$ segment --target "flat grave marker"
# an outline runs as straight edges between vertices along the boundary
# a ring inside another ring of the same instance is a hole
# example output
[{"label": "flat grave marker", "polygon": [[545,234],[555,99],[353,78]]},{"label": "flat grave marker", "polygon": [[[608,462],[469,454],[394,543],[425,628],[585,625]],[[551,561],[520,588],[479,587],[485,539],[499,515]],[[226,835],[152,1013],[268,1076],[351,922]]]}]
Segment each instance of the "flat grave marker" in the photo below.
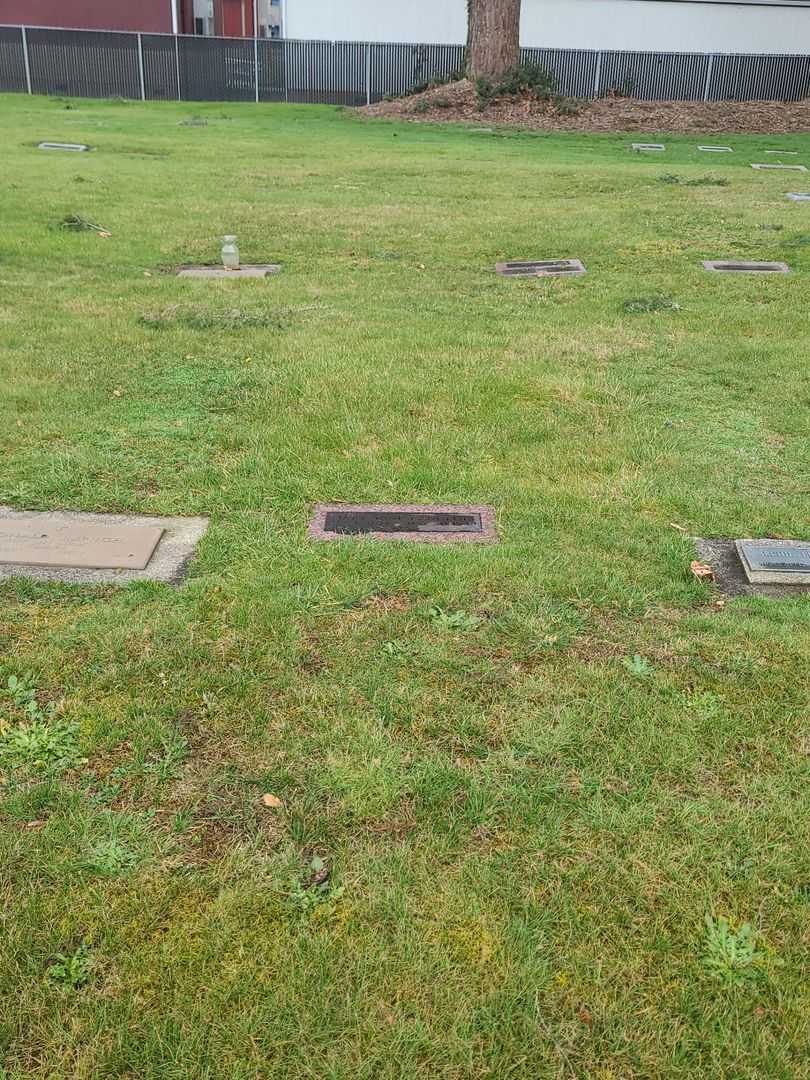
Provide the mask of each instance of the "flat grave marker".
[{"label": "flat grave marker", "polygon": [[722,146],[699,145],[697,150],[704,152],[720,153],[733,152],[732,147]]},{"label": "flat grave marker", "polygon": [[510,277],[516,276],[525,277],[574,276],[585,274],[587,270],[579,259],[558,259],[556,260],[522,261],[509,261],[496,263],[495,270],[500,275]]},{"label": "flat grave marker", "polygon": [[59,150],[73,152],[85,152],[90,150],[89,146],[84,144],[63,143],[55,142],[49,142],[45,141],[40,143],[37,148],[41,150]]},{"label": "flat grave marker", "polygon": [[277,264],[250,265],[243,264],[237,268],[229,269],[219,265],[203,266],[182,266],[177,268],[177,276],[182,277],[211,279],[234,278],[261,278],[281,272],[281,266]]},{"label": "flat grave marker", "polygon": [[735,546],[747,578],[752,584],[810,584],[810,543],[805,541],[785,540],[758,540],[744,539],[735,541]]},{"label": "flat grave marker", "polygon": [[47,567],[107,569],[145,569],[163,533],[163,528],[126,525],[113,526],[108,524],[45,521],[41,515],[30,519],[0,521],[0,563],[6,563]]},{"label": "flat grave marker", "polygon": [[179,580],[200,539],[208,528],[205,518],[161,518],[145,516],[58,511],[54,512],[22,511],[0,506],[0,578],[20,576],[80,583],[121,583],[132,580],[155,580],[173,583]]},{"label": "flat grave marker", "polygon": [[792,150],[787,150],[769,149],[764,151],[765,154],[775,155],[790,156],[797,156],[800,151]]},{"label": "flat grave marker", "polygon": [[714,260],[704,260],[702,264],[705,270],[721,273],[780,273],[785,274],[790,272],[789,266],[783,262],[732,261]]},{"label": "flat grave marker", "polygon": [[350,537],[364,537],[379,540],[402,540],[425,543],[472,542],[492,542],[498,539],[495,527],[495,512],[490,506],[358,504],[317,504],[307,532],[312,539],[331,540]]},{"label": "flat grave marker", "polygon": [[786,194],[788,199],[794,201],[810,201],[810,192],[803,193],[797,192],[790,192]]},{"label": "flat grave marker", "polygon": [[782,170],[807,172],[807,167],[803,165],[794,165],[763,163],[752,163],[750,168],[757,170]]},{"label": "flat grave marker", "polygon": [[640,152],[651,151],[656,151],[658,152],[665,151],[666,148],[664,144],[633,143],[632,148],[636,151]]}]

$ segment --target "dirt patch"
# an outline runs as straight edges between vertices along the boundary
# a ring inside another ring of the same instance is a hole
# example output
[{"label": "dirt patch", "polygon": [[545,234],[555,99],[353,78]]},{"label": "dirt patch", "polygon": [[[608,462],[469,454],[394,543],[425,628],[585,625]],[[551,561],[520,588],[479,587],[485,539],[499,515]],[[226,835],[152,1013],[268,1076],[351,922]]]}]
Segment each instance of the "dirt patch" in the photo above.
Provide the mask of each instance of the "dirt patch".
[{"label": "dirt patch", "polygon": [[539,101],[529,96],[500,98],[480,110],[473,85],[468,79],[429,89],[419,94],[360,108],[360,115],[423,122],[462,122],[485,126],[500,125],[536,130],[579,132],[738,133],[766,134],[810,132],[810,99],[799,102],[752,101],[746,102],[722,102],[646,101],[617,97],[575,102],[575,115],[568,115],[572,104],[566,100],[560,108],[556,103]]}]

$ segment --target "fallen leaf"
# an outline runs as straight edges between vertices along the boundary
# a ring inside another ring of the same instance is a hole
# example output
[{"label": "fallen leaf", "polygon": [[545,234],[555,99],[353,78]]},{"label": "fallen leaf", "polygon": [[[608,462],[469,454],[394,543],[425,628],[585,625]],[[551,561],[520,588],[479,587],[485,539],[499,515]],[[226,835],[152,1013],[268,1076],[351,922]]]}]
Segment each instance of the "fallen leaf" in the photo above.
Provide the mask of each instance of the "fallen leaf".
[{"label": "fallen leaf", "polygon": [[697,560],[693,560],[690,564],[690,570],[693,576],[699,580],[708,581],[714,580],[714,573],[712,567]]},{"label": "fallen leaf", "polygon": [[583,1006],[579,1009],[578,1016],[582,1023],[589,1027],[593,1025],[593,1018],[591,1012]]},{"label": "fallen leaf", "polygon": [[143,276],[149,277],[153,276],[151,274],[151,272],[145,271],[144,273],[143,271]]},{"label": "fallen leaf", "polygon": [[270,793],[267,793],[262,796],[262,802],[265,807],[272,808],[279,808],[283,806],[282,800]]},{"label": "fallen leaf", "polygon": [[117,388],[112,391],[114,397],[118,398],[122,397],[123,393],[123,391],[119,388]]}]

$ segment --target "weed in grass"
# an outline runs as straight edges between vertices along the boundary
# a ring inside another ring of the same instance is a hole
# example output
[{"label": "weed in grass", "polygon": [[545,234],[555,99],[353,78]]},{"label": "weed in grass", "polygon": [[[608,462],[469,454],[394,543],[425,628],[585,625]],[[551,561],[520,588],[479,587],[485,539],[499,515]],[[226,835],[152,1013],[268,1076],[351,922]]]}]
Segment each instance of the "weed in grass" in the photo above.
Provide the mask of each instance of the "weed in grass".
[{"label": "weed in grass", "polygon": [[55,775],[79,763],[78,725],[58,716],[55,703],[50,702],[42,708],[38,703],[35,689],[28,676],[22,678],[12,675],[8,677],[4,693],[23,715],[23,719],[4,721],[0,717],[0,766],[8,770],[9,776],[19,781],[35,774]]},{"label": "weed in grass", "polygon": [[57,954],[48,967],[47,972],[48,978],[52,983],[65,989],[76,990],[87,984],[91,978],[93,966],[93,958],[90,948],[83,942],[73,952]]},{"label": "weed in grass", "polygon": [[430,617],[434,625],[440,629],[454,631],[471,631],[477,628],[483,621],[480,617],[461,610],[449,612],[438,606],[433,606],[430,610]]},{"label": "weed in grass", "polygon": [[762,978],[762,954],[758,951],[755,933],[747,921],[734,930],[727,918],[707,915],[705,919],[706,931],[704,963],[712,976],[726,988],[747,984]]},{"label": "weed in grass", "polygon": [[730,181],[726,178],[720,177],[706,176],[685,180],[680,176],[676,174],[660,174],[656,180],[661,183],[691,187],[702,187],[706,186],[721,187],[725,187],[730,185]]},{"label": "weed in grass", "polygon": [[406,649],[400,642],[393,640],[387,640],[382,643],[381,648],[382,653],[391,658],[398,658],[404,656],[406,653]]},{"label": "weed in grass", "polygon": [[622,666],[633,676],[639,678],[648,678],[653,674],[654,670],[653,665],[645,658],[640,655],[636,654],[631,657],[625,657],[621,659]]},{"label": "weed in grass", "polygon": [[81,868],[95,875],[106,877],[116,877],[131,869],[138,862],[139,854],[116,837],[110,837],[96,843],[90,847],[81,863]]},{"label": "weed in grass", "polygon": [[36,691],[33,681],[33,673],[29,672],[22,676],[10,675],[7,679],[6,688],[0,688],[0,696],[7,693],[15,707],[28,711],[32,706],[36,709]]},{"label": "weed in grass", "polygon": [[304,872],[298,879],[295,886],[290,895],[291,902],[295,908],[304,913],[310,913],[320,905],[329,900],[333,901],[341,898],[345,891],[343,886],[336,887],[332,884],[330,868],[322,857],[316,855],[311,858]]},{"label": "weed in grass", "polygon": [[232,308],[218,311],[197,307],[184,308],[179,305],[171,305],[158,312],[151,312],[141,315],[138,320],[141,325],[156,329],[165,329],[179,326],[201,331],[214,330],[234,331],[257,328],[282,330],[287,328],[287,323],[282,313],[273,311]]},{"label": "weed in grass", "polygon": [[625,313],[649,313],[668,310],[673,311],[680,311],[680,305],[671,297],[660,295],[628,299],[623,302],[622,309]]},{"label": "weed in grass", "polygon": [[728,178],[722,177],[704,176],[688,180],[684,182],[684,186],[693,187],[729,187],[731,182]]},{"label": "weed in grass", "polygon": [[188,744],[186,739],[178,735],[170,739],[164,740],[162,746],[162,753],[154,755],[142,764],[141,771],[144,776],[153,779],[157,784],[161,785],[178,778],[182,765],[188,755]]},{"label": "weed in grass", "polygon": [[104,237],[108,237],[112,234],[102,225],[95,223],[76,214],[68,214],[58,224],[60,228],[72,231],[90,231],[95,232]]}]

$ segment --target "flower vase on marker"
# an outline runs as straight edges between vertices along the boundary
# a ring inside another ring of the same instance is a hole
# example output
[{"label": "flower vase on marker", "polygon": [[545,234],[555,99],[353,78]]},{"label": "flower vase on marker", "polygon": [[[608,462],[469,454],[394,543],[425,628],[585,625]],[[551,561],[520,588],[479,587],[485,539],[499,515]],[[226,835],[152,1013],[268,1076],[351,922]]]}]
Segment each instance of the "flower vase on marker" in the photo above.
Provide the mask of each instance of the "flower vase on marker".
[{"label": "flower vase on marker", "polygon": [[223,244],[221,252],[221,256],[223,265],[227,270],[238,270],[240,265],[238,248],[236,244],[236,236],[227,235],[223,237]]}]

